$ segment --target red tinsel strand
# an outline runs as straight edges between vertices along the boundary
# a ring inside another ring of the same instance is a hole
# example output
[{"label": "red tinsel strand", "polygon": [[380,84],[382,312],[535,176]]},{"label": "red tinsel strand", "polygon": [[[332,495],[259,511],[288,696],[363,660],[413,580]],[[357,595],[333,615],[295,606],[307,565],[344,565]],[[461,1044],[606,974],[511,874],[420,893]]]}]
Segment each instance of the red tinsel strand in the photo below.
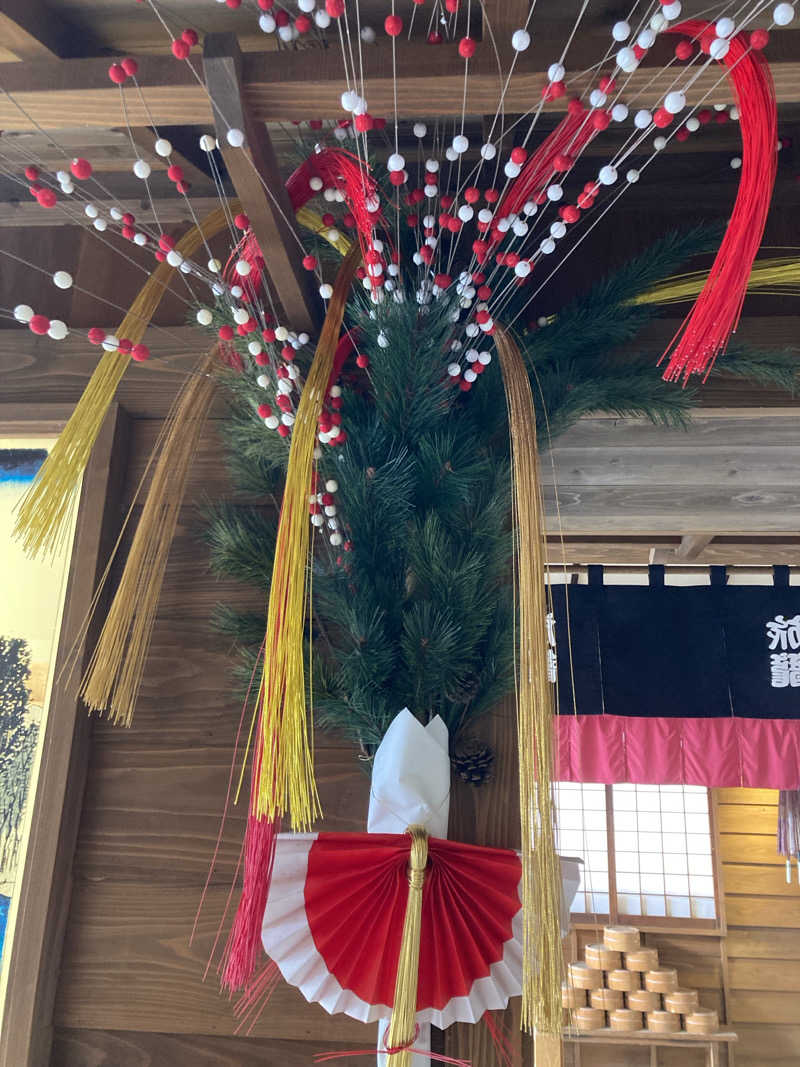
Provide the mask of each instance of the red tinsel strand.
[{"label": "red tinsel strand", "polygon": [[529,157],[522,170],[500,203],[496,214],[498,218],[519,212],[525,203],[536,198],[552,180],[554,171],[553,163],[557,156],[564,154],[577,157],[598,132],[591,122],[587,111],[577,114],[568,114]]},{"label": "red tinsel strand", "polygon": [[280,970],[274,961],[267,959],[259,970],[250,981],[234,1007],[234,1014],[240,1021],[234,1033],[238,1034],[246,1027],[245,1034],[249,1035],[266,1007],[281,978]]},{"label": "red tinsel strand", "polygon": [[[673,381],[682,378],[685,386],[692,374],[702,374],[705,380],[738,324],[753,263],[762,239],[777,169],[777,112],[774,86],[768,64],[760,51],[750,49],[747,35],[738,34],[731,38],[729,51],[722,61],[726,66],[739,111],[742,142],[740,180],[737,196],[725,234],[706,282],[691,311],[670,343],[662,359],[670,357],[663,379]],[[669,28],[669,32],[680,33],[696,38],[713,29],[714,24],[700,20],[688,20]]]},{"label": "red tinsel strand", "polygon": [[502,1012],[495,1013],[487,1010],[481,1020],[488,1031],[494,1048],[497,1061],[504,1067],[512,1067],[513,1059],[511,1042],[509,1032],[502,1021]]},{"label": "red tinsel strand", "polygon": [[279,821],[274,821],[249,814],[245,835],[243,887],[232,929],[226,946],[224,965],[221,982],[223,988],[233,992],[246,987],[253,975],[261,948],[261,928],[272,876],[277,838],[280,827]]}]

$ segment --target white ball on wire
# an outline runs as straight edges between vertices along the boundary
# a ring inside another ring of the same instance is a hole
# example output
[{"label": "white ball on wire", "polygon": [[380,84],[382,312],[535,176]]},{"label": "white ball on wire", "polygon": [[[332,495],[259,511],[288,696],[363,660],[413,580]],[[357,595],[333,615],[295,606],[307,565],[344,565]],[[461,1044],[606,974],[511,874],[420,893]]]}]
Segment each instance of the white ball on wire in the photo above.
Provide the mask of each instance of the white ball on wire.
[{"label": "white ball on wire", "polygon": [[481,158],[488,161],[496,157],[497,149],[494,144],[487,142],[481,146],[480,152]]},{"label": "white ball on wire", "polygon": [[330,535],[329,539],[332,546],[337,547],[343,543],[343,536],[340,532],[336,531]]},{"label": "white ball on wire", "polygon": [[606,166],[601,167],[598,173],[598,179],[601,184],[609,186],[614,184],[618,178],[618,173],[615,167],[610,164],[604,165]]},{"label": "white ball on wire", "polygon": [[269,387],[270,383],[269,377],[265,374],[260,374],[256,380],[257,385],[265,390]]},{"label": "white ball on wire", "polygon": [[696,132],[700,127],[700,123],[699,119],[695,116],[691,116],[688,120],[687,118],[685,125],[687,130],[691,133]]},{"label": "white ball on wire", "polygon": [[180,271],[185,274],[193,273],[192,272],[193,269],[191,263],[185,260],[179,265]]},{"label": "white ball on wire", "polygon": [[112,219],[118,222],[122,220],[123,214],[119,209],[113,206],[109,210],[109,214]]},{"label": "white ball on wire", "polygon": [[387,167],[390,172],[397,172],[402,171],[405,167],[405,158],[399,153],[394,152],[390,155],[387,162]]},{"label": "white ball on wire", "polygon": [[634,124],[637,129],[647,129],[652,123],[652,113],[646,109],[639,109],[634,116]]},{"label": "white ball on wire", "polygon": [[452,147],[459,155],[467,151],[469,144],[468,138],[463,134],[458,134],[453,138]]},{"label": "white ball on wire", "polygon": [[650,29],[648,28],[641,31],[637,37],[637,43],[640,48],[649,49],[655,43],[655,33]]},{"label": "white ball on wire", "polygon": [[550,227],[550,235],[554,238],[559,239],[566,235],[567,228],[564,222],[560,220],[555,220]]},{"label": "white ball on wire", "polygon": [[723,17],[718,19],[715,25],[715,31],[717,36],[723,38],[728,38],[732,36],[735,30],[735,21],[729,17]]},{"label": "white ball on wire", "polygon": [[282,41],[289,43],[294,39],[295,33],[295,26],[288,24],[278,27],[278,35]]},{"label": "white ball on wire", "polygon": [[445,157],[448,161],[452,163],[457,161],[459,157],[459,153],[453,148],[450,145],[445,151]]},{"label": "white ball on wire", "polygon": [[107,352],[116,351],[119,347],[119,340],[114,334],[108,334],[102,344],[102,348]]},{"label": "white ball on wire", "polygon": [[151,173],[151,167],[145,160],[137,159],[133,165],[133,172],[136,177],[142,180],[145,180],[149,178]]},{"label": "white ball on wire", "polygon": [[315,11],[314,18],[317,27],[321,29],[327,29],[330,25],[331,19],[326,10],[320,8]]},{"label": "white ball on wire", "polygon": [[316,4],[316,0],[298,0],[298,6],[300,10],[304,13],[309,14],[314,11]]},{"label": "white ball on wire", "polygon": [[560,82],[564,80],[566,72],[565,67],[560,63],[553,63],[548,68],[547,73],[547,77],[550,82]]},{"label": "white ball on wire", "polygon": [[74,183],[70,181],[66,181],[61,184],[61,189],[64,194],[69,195],[74,192]]},{"label": "white ball on wire", "polygon": [[133,241],[137,246],[144,247],[147,243],[148,237],[143,233],[138,232],[134,234]]},{"label": "white ball on wire", "polygon": [[426,184],[423,189],[424,195],[428,198],[432,198],[437,196],[438,192],[438,186],[431,184]]},{"label": "white ball on wire", "polygon": [[619,122],[625,121],[629,114],[629,108],[623,103],[616,103],[611,110],[611,116],[614,122]]},{"label": "white ball on wire", "polygon": [[367,44],[375,44],[376,36],[375,30],[370,26],[366,25],[362,27],[360,35],[363,42]]},{"label": "white ball on wire", "polygon": [[281,416],[281,421],[284,425],[289,426],[293,425],[295,418],[294,414],[290,412],[284,412]]},{"label": "white ball on wire", "polygon": [[166,158],[172,153],[173,149],[171,142],[165,138],[160,138],[155,141],[154,148],[155,152],[160,156]]},{"label": "white ball on wire", "polygon": [[183,255],[175,249],[168,251],[166,257],[166,262],[174,268],[179,267],[183,261]]},{"label": "white ball on wire", "polygon": [[685,108],[686,104],[686,98],[684,93],[678,90],[674,90],[666,94],[664,101],[664,107],[666,111],[673,115],[677,114]]},{"label": "white ball on wire", "polygon": [[414,124],[413,129],[414,136],[420,139],[424,138],[427,133],[427,127],[425,123],[418,122]]},{"label": "white ball on wire", "polygon": [[590,92],[589,101],[591,108],[599,108],[604,106],[607,101],[607,95],[601,89],[595,89]]},{"label": "white ball on wire", "polygon": [[521,171],[521,166],[509,159],[504,166],[504,173],[507,178],[512,179],[518,177]]},{"label": "white ball on wire", "polygon": [[248,342],[248,351],[252,356],[256,356],[260,354],[263,350],[261,344],[256,340]]},{"label": "white ball on wire", "polygon": [[474,210],[472,206],[468,204],[464,204],[459,208],[457,213],[460,220],[465,223],[471,221],[474,216]]},{"label": "white ball on wire", "polygon": [[238,276],[248,276],[251,272],[251,264],[242,258],[235,263],[235,269]]},{"label": "white ball on wire", "polygon": [[673,0],[673,2],[663,6],[661,12],[668,21],[674,21],[680,17],[682,10],[682,5],[680,0]]},{"label": "white ball on wire", "polygon": [[324,184],[322,179],[318,176],[314,175],[309,180],[309,185],[310,189],[314,192],[320,192],[323,188]]},{"label": "white ball on wire", "polygon": [[104,232],[107,228],[107,222],[104,218],[98,217],[94,219],[93,224],[94,228],[99,232]]},{"label": "white ball on wire", "polygon": [[639,62],[633,49],[629,47],[624,47],[617,52],[615,59],[618,66],[624,73],[632,73],[638,67]]},{"label": "white ball on wire", "polygon": [[229,145],[236,148],[244,146],[244,134],[242,130],[233,126],[226,132],[226,139]]},{"label": "white ball on wire", "polygon": [[629,184],[633,184],[638,182],[640,175],[637,169],[632,168],[626,172],[626,180]]},{"label": "white ball on wire", "polygon": [[730,167],[735,170],[741,168],[742,164],[742,159],[739,157],[733,157],[730,161]]},{"label": "white ball on wire", "polygon": [[277,415],[270,415],[265,418],[264,422],[267,428],[275,430],[280,425],[280,421]]},{"label": "white ball on wire", "polygon": [[512,225],[512,230],[515,236],[520,237],[525,236],[527,233],[529,228],[528,223],[521,219],[516,219]]},{"label": "white ball on wire", "polygon": [[232,313],[234,321],[237,325],[243,325],[249,321],[250,314],[246,309],[239,307],[233,309],[233,313]]},{"label": "white ball on wire", "polygon": [[209,134],[203,134],[199,140],[200,147],[204,152],[209,153],[215,149],[216,145],[216,138]]},{"label": "white ball on wire", "polygon": [[447,370],[448,375],[452,377],[456,377],[460,375],[461,369],[459,363],[453,362],[448,365]]},{"label": "white ball on wire", "polygon": [[532,201],[527,201],[523,206],[522,210],[524,215],[528,217],[535,215],[538,211],[538,206]]},{"label": "white ball on wire", "polygon": [[773,11],[773,20],[777,26],[784,26],[788,25],[793,21],[795,14],[795,10],[793,5],[787,2],[783,2],[776,5]]},{"label": "white ball on wire", "polygon": [[209,272],[214,273],[219,273],[222,268],[221,260],[213,258],[208,261],[207,266]]},{"label": "white ball on wire", "polygon": [[62,170],[58,170],[56,173],[56,178],[59,183],[63,186],[67,182],[71,182],[71,176],[69,172]]},{"label": "white ball on wire", "polygon": [[50,338],[54,340],[62,340],[66,338],[69,331],[67,326],[62,320],[54,319],[50,321],[50,324],[47,333]]},{"label": "white ball on wire", "polygon": [[515,30],[512,36],[511,41],[512,47],[515,51],[520,52],[525,51],[530,46],[531,40],[529,32],[523,28]]},{"label": "white ball on wire", "polygon": [[492,357],[489,352],[481,352],[478,356],[478,361],[482,366],[487,366],[491,363]]},{"label": "white ball on wire", "polygon": [[13,312],[14,317],[18,322],[27,324],[30,321],[34,314],[33,308],[26,304],[20,304],[14,307]]},{"label": "white ball on wire", "polygon": [[661,151],[666,147],[667,141],[666,137],[662,135],[654,137],[653,146],[655,151]]},{"label": "white ball on wire", "polygon": [[478,221],[481,223],[487,224],[491,222],[493,217],[493,213],[487,208],[481,208],[478,213]]},{"label": "white ball on wire", "polygon": [[556,248],[556,241],[549,237],[541,241],[540,246],[540,251],[544,254],[551,254]]},{"label": "white ball on wire", "polygon": [[627,40],[631,33],[631,26],[627,21],[621,20],[615,23],[612,28],[612,37],[615,41],[620,42]]},{"label": "white ball on wire", "polygon": [[269,34],[275,32],[277,26],[275,18],[270,14],[265,12],[261,14],[258,21],[260,29],[265,33]]},{"label": "white ball on wire", "polygon": [[563,189],[561,185],[554,183],[547,187],[546,194],[548,199],[553,202],[559,201],[563,196]]},{"label": "white ball on wire", "polygon": [[240,299],[243,294],[243,289],[238,285],[233,285],[231,288],[231,296],[236,299]]},{"label": "white ball on wire", "polygon": [[728,53],[730,49],[730,43],[727,39],[716,37],[711,43],[709,47],[709,53],[712,58],[716,60],[722,60]]},{"label": "white ball on wire", "polygon": [[732,121],[738,121],[740,117],[740,113],[738,107],[734,106],[731,106],[728,112],[729,116]]},{"label": "white ball on wire", "polygon": [[477,378],[477,372],[470,368],[465,371],[463,376],[465,381],[470,382],[474,382]]},{"label": "white ball on wire", "polygon": [[275,336],[277,341],[283,342],[287,341],[289,337],[289,333],[287,327],[280,325],[275,328]]},{"label": "white ball on wire", "polygon": [[331,285],[327,283],[322,283],[319,288],[319,294],[322,299],[328,300],[332,297],[333,293],[333,289]]},{"label": "white ball on wire", "polygon": [[64,270],[58,270],[53,275],[52,280],[56,287],[63,290],[71,288],[73,284],[73,279],[71,274]]}]

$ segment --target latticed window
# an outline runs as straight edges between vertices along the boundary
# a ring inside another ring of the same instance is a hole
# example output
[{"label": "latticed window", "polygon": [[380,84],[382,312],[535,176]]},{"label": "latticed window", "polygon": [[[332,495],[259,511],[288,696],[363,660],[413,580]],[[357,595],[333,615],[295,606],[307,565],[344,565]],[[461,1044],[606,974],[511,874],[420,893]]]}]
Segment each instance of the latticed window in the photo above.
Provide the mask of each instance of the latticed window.
[{"label": "latticed window", "polygon": [[654,920],[659,925],[675,922],[716,926],[718,914],[709,790],[703,787],[618,784],[610,786],[600,784],[563,782],[556,785],[559,852],[584,859],[581,884],[572,906],[573,918],[610,917],[611,921]]}]

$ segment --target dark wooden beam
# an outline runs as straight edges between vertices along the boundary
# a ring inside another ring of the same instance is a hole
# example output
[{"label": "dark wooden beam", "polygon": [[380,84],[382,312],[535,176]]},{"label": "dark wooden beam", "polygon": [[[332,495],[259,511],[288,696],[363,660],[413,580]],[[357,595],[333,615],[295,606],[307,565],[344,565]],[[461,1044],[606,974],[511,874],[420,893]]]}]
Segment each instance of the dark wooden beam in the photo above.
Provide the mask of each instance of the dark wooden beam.
[{"label": "dark wooden beam", "polygon": [[[242,97],[254,122],[318,118],[341,118],[340,94],[345,84],[338,47],[311,52],[307,50],[243,54],[241,70]],[[38,123],[50,128],[73,125],[114,126],[120,123],[119,90],[108,81],[106,59],[89,59],[54,63],[0,64],[0,82]],[[405,117],[461,115],[464,85],[464,64],[453,47],[402,42],[398,49],[398,112]],[[176,63],[172,57],[142,56],[139,77],[150,114],[156,125],[206,125],[212,121],[212,108],[206,92],[186,64]],[[548,63],[552,60],[554,42],[563,39],[563,26],[552,36],[546,26],[538,25],[531,48],[520,56],[504,102],[507,112],[526,112],[540,95]],[[768,53],[779,103],[800,102],[800,31],[773,31]],[[489,43],[485,43],[471,62],[466,105],[467,113],[478,116],[495,111],[502,82]],[[381,41],[364,53],[364,71],[371,113],[391,114],[394,94],[389,46]],[[674,78],[673,68],[659,72],[645,62],[627,81],[627,94],[643,107],[658,103]],[[608,35],[591,32],[578,38],[568,57],[571,71],[591,66],[606,47]],[[706,97],[707,104],[733,102],[730,90],[716,68],[699,72],[691,93],[694,98]],[[32,124],[6,95],[0,101],[0,130],[28,129]],[[150,120],[141,100],[129,93],[129,118],[132,125],[147,125]],[[567,97],[546,105],[546,110],[560,113],[566,108]]]},{"label": "dark wooden beam", "polygon": [[49,60],[66,57],[74,53],[75,32],[59,15],[40,0],[0,0],[0,46],[21,60]]},{"label": "dark wooden beam", "polygon": [[[242,79],[242,55],[235,34],[212,34],[205,37],[203,64],[208,91],[215,103],[215,126],[222,156],[235,190],[266,259],[272,287],[293,329],[307,329],[318,324],[321,318],[321,304],[315,292],[314,276],[302,267],[303,252],[294,223],[294,214],[265,124],[254,117],[243,96]],[[231,147],[226,139],[230,128],[240,129],[245,136],[244,147]]]}]

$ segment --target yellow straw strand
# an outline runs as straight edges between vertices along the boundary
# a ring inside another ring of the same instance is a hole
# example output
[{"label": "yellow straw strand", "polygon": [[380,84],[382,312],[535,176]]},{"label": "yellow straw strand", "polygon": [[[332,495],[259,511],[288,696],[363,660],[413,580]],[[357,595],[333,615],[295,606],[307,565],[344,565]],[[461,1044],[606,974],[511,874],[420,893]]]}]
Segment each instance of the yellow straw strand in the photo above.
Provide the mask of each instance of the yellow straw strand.
[{"label": "yellow straw strand", "polygon": [[[316,212],[306,207],[302,207],[295,213],[298,224],[311,231],[327,242],[344,257],[349,251],[352,244],[345,236],[325,224],[321,216]],[[333,233],[337,234],[333,238],[329,235]]]},{"label": "yellow straw strand", "polygon": [[309,374],[302,391],[293,427],[270,589],[264,667],[257,706],[262,710],[258,784],[254,794],[254,815],[272,820],[289,813],[293,831],[308,830],[320,811],[314,776],[313,759],[306,709],[304,642],[307,605],[306,591],[310,549],[310,528],[307,499],[310,488],[318,424],[329,381],[351,284],[360,260],[360,248],[355,244],[341,264]]},{"label": "yellow straw strand", "polygon": [[560,929],[561,875],[556,845],[552,782],[554,757],[553,696],[547,673],[547,643],[546,548],[543,504],[539,477],[535,412],[527,370],[516,343],[498,327],[495,338],[507,398],[511,446],[513,506],[516,541],[515,593],[518,606],[518,659],[517,704],[522,852],[523,957],[522,1028],[560,1036],[562,1015],[561,990],[563,963]]},{"label": "yellow straw strand", "polygon": [[[635,305],[648,304],[667,304],[685,302],[696,299],[707,279],[708,271],[694,271],[669,277],[663,282],[639,294],[629,302]],[[800,259],[775,257],[758,261],[754,264],[746,290],[751,293],[772,292],[777,288],[784,288],[792,289],[800,286]]]},{"label": "yellow straw strand", "polygon": [[410,1048],[416,1036],[416,1023],[423,889],[428,856],[428,836],[424,826],[412,825],[406,831],[411,837],[411,848],[408,872],[409,887],[397,967],[393,1008],[385,1044],[386,1049],[402,1049],[390,1056],[393,1067],[411,1067],[412,1055]]},{"label": "yellow straw strand", "polygon": [[[57,551],[64,537],[71,504],[103,421],[131,358],[128,354],[115,350],[103,354],[74,410],[18,508],[14,533],[30,556]],[[169,284],[174,268],[165,262],[159,265],[138,293],[117,331],[117,337],[129,339],[133,344],[140,342]],[[203,243],[227,226],[227,213],[220,208],[211,213],[197,226],[188,231],[176,244],[176,251],[185,257],[192,256]]]},{"label": "yellow straw strand", "polygon": [[189,471],[215,392],[215,379],[212,372],[217,362],[216,349],[204,357],[195,373],[190,376],[171,414],[160,456],[156,462],[151,483],[121,579],[81,686],[81,696],[88,707],[97,711],[107,711],[112,722],[130,726],[149,647],[167,561],[187,483]]}]

